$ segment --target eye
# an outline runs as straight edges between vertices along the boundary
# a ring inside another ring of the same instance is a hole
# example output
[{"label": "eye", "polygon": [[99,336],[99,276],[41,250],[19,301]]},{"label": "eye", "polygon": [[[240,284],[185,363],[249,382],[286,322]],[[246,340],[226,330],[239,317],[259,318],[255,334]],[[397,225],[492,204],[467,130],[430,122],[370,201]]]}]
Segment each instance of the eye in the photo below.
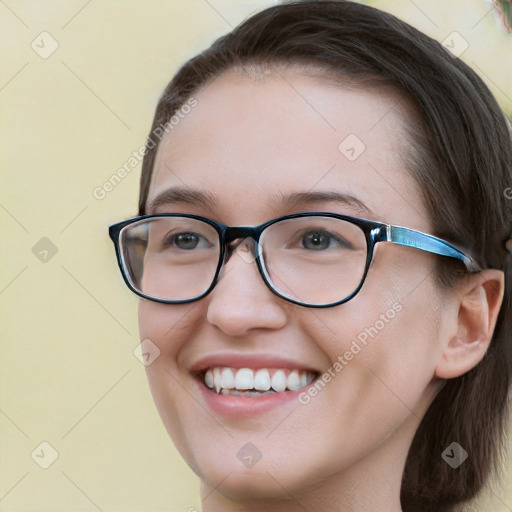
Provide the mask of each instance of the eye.
[{"label": "eye", "polygon": [[353,247],[345,240],[327,231],[321,230],[317,230],[315,231],[310,231],[301,236],[302,244],[304,248],[316,251],[323,250],[336,247],[349,249]]},{"label": "eye", "polygon": [[209,247],[210,245],[206,239],[200,235],[192,232],[181,232],[171,236],[165,241],[165,245],[169,245],[185,250],[192,250],[192,249]]}]

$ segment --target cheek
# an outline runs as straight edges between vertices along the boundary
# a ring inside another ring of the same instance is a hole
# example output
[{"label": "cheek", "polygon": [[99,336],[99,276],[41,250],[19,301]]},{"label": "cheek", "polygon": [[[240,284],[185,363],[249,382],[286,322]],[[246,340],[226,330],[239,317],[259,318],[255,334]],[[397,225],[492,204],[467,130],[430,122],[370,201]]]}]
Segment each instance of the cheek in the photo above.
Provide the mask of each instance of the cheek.
[{"label": "cheek", "polygon": [[[383,370],[385,376],[402,385],[402,389],[414,387],[416,382],[426,375],[430,377],[439,353],[441,337],[440,319],[442,314],[439,304],[439,297],[434,280],[433,257],[412,249],[408,250],[394,246],[386,246],[377,252],[365,286],[361,291],[361,304],[370,305],[370,309],[361,317],[366,319],[364,324],[358,323],[359,332],[355,335],[366,339],[371,349],[370,354],[375,360],[374,365]],[[352,305],[357,307],[357,302]]]},{"label": "cheek", "polygon": [[185,412],[190,395],[184,389],[190,389],[190,382],[185,379],[190,377],[182,372],[177,362],[177,356],[181,348],[193,335],[193,331],[198,323],[193,313],[198,304],[168,305],[141,300],[139,304],[139,329],[140,339],[145,341],[159,355],[146,366],[146,372],[151,393],[159,414],[168,433],[183,457],[194,467],[195,464],[192,455],[188,450],[189,442],[187,441],[186,416]]},{"label": "cheek", "polygon": [[145,300],[139,301],[138,317],[140,340],[149,339],[158,346],[159,350],[166,356],[171,356],[177,354],[191,333],[197,323],[194,312],[198,307],[199,303],[195,303],[179,305],[172,305],[162,304]]},{"label": "cheek", "polygon": [[[411,273],[410,279],[404,279],[404,273],[388,273],[391,277],[387,279],[382,271],[379,278],[372,275],[355,299],[316,318],[308,324],[304,323],[302,327],[322,348],[332,363],[328,371],[331,377],[326,387],[331,403],[340,404],[340,416],[331,422],[347,425],[348,430],[364,432],[370,437],[377,431],[393,430],[412,413],[414,417],[421,417],[433,398],[435,383],[431,384],[440,353],[441,340],[440,313],[432,279],[426,279],[416,271]],[[342,411],[352,410],[350,418],[342,417]]]},{"label": "cheek", "polygon": [[[178,379],[182,373],[178,360],[178,355],[183,348],[194,336],[194,332],[201,325],[197,317],[198,303],[179,305],[168,305],[142,300],[139,304],[139,331],[140,339],[146,342],[158,355],[146,368],[152,388],[159,386],[163,388],[171,385],[174,379]],[[156,373],[160,376],[155,377]]]}]

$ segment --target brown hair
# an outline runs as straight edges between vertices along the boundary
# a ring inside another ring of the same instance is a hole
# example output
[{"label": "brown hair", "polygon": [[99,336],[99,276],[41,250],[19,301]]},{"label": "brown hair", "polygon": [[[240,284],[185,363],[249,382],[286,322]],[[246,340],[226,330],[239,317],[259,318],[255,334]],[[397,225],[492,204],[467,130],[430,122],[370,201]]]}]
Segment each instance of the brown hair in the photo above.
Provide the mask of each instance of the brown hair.
[{"label": "brown hair", "polygon": [[[417,128],[408,132],[408,149],[404,157],[412,175],[418,183],[429,211],[435,234],[462,246],[484,267],[507,271],[507,289],[489,350],[480,364],[463,376],[447,381],[422,420],[409,451],[402,482],[401,500],[404,511],[447,511],[476,495],[499,462],[504,442],[507,414],[507,398],[511,378],[512,304],[510,284],[511,255],[503,246],[512,233],[512,201],[506,192],[512,185],[512,143],[505,116],[489,90],[475,72],[431,38],[391,15],[361,4],[340,0],[297,1],[269,8],[253,16],[182,66],[165,90],[157,106],[152,128],[152,134],[168,122],[194,93],[228,70],[253,65],[307,65],[323,71],[325,78],[355,79],[363,84],[368,80],[391,84],[415,105]],[[140,190],[139,215],[144,214],[158,144],[150,136],[143,164]],[[440,455],[454,440],[469,453],[469,459],[453,470]],[[454,278],[449,265],[439,265],[440,284],[450,286]]]}]

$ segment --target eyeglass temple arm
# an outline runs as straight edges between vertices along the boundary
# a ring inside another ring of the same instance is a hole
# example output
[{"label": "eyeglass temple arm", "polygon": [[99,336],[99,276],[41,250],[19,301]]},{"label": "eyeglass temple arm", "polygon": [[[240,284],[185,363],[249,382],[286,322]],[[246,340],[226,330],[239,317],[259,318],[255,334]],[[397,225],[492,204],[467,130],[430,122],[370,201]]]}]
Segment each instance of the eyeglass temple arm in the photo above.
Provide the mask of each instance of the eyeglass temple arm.
[{"label": "eyeglass temple arm", "polygon": [[387,225],[387,233],[386,240],[401,245],[411,247],[426,251],[432,253],[456,259],[462,262],[470,272],[482,270],[475,260],[458,249],[450,243],[428,234],[423,233],[419,231],[397,226]]}]

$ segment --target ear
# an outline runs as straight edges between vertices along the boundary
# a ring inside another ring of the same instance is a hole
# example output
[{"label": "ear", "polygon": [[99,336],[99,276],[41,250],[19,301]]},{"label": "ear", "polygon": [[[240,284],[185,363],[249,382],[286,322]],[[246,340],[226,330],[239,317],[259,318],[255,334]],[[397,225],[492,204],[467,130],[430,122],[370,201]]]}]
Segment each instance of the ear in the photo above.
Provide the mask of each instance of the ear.
[{"label": "ear", "polygon": [[483,358],[491,341],[504,293],[504,272],[497,270],[486,270],[475,274],[471,274],[464,278],[453,296],[453,300],[457,301],[458,315],[452,334],[447,337],[446,341],[441,348],[441,355],[435,370],[435,376],[445,379],[454,378],[466,373],[477,365]]}]

